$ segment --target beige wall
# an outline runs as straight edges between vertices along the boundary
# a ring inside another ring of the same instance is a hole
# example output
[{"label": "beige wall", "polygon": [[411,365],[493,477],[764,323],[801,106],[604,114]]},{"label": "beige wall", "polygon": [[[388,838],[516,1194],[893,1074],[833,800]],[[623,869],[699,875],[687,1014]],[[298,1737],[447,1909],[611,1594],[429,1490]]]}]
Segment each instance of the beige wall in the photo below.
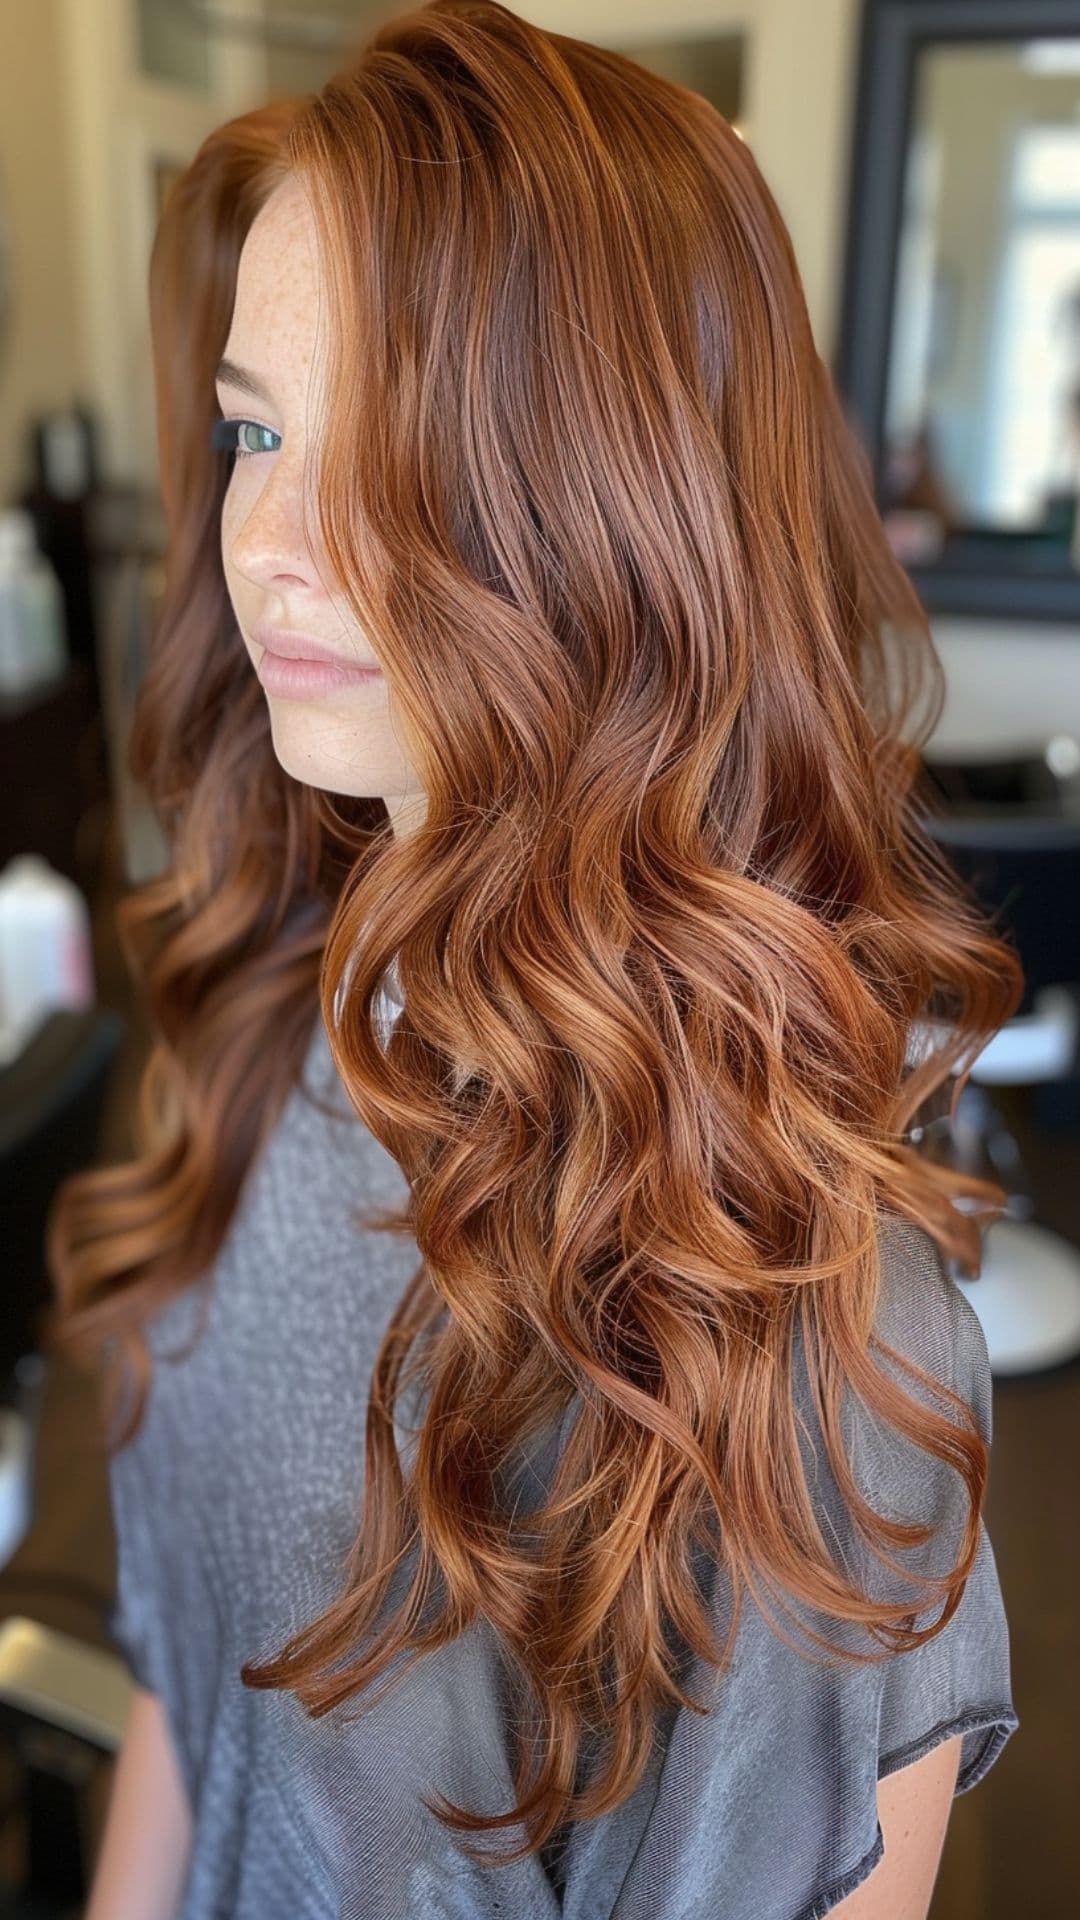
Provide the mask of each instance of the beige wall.
[{"label": "beige wall", "polygon": [[0,504],[24,481],[22,444],[27,420],[36,410],[67,401],[87,380],[83,334],[72,301],[71,270],[76,244],[64,62],[62,0],[0,0],[0,200],[6,212],[12,272],[11,322],[6,344],[0,347]]},{"label": "beige wall", "polygon": [[[0,370],[0,503],[16,482],[17,436],[31,409],[67,401],[76,385],[102,410],[105,470],[113,477],[155,480],[154,426],[149,391],[145,279],[151,227],[143,177],[147,156],[156,146],[189,156],[204,131],[261,97],[257,58],[236,48],[220,60],[213,99],[201,102],[139,80],[134,70],[131,0],[0,0],[0,161],[10,205],[16,278],[14,336]],[[745,133],[786,220],[797,254],[819,351],[830,361],[838,317],[859,0],[538,0],[518,11],[555,30],[611,43],[745,30]],[[941,750],[971,751],[980,743],[1035,743],[1080,712],[1080,637],[1073,628],[955,620],[934,625],[950,684],[949,705],[936,741]],[[230,11],[259,6],[259,0],[230,0]]]},{"label": "beige wall", "polygon": [[[258,56],[243,46],[222,46],[215,55],[213,91],[207,97],[151,81],[137,73],[135,0],[0,0],[0,191],[6,188],[17,306],[15,335],[0,368],[0,504],[21,480],[20,445],[26,419],[38,407],[64,404],[77,389],[100,414],[103,466],[110,479],[154,481],[156,457],[149,350],[146,277],[153,228],[152,165],[155,155],[184,162],[205,134],[257,93]],[[232,14],[257,6],[259,0],[229,0]]]},{"label": "beige wall", "polygon": [[[135,72],[132,0],[0,0],[0,164],[10,180],[21,330],[0,383],[0,501],[15,482],[15,439],[31,407],[67,400],[76,381],[102,412],[104,465],[111,478],[153,480],[155,452],[150,398],[145,279],[152,225],[146,189],[148,157],[155,147],[186,158],[209,128],[260,97],[258,61],[233,52],[221,58],[213,97],[205,101],[143,80]],[[746,133],[792,232],[818,342],[827,358],[835,316],[855,0],[680,0],[661,8],[655,0],[546,0],[518,11],[553,29],[611,42],[746,29]],[[257,6],[258,0],[232,0],[231,11]]]}]

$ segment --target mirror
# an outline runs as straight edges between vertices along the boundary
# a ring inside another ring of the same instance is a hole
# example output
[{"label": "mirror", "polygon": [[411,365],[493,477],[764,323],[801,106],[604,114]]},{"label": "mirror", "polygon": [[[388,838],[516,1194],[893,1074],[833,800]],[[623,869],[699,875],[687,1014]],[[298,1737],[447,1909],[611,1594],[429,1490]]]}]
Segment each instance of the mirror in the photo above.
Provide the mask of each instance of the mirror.
[{"label": "mirror", "polygon": [[1020,32],[1021,26],[1053,25],[1063,11],[1035,0],[951,0],[928,6],[897,0],[872,0],[866,5],[845,326],[838,383],[850,399],[874,463],[878,502],[891,543],[930,608],[1075,618],[1080,614],[1080,16],[1069,6],[1072,33]]}]

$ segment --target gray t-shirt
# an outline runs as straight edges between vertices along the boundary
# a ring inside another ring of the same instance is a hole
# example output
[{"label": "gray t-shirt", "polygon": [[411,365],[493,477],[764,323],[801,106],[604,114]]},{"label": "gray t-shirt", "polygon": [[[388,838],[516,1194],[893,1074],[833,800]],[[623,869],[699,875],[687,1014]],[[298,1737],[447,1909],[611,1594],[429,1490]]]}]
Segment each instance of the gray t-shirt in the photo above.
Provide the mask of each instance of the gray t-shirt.
[{"label": "gray t-shirt", "polygon": [[[250,1176],[213,1271],[206,1326],[187,1357],[168,1359],[197,1328],[202,1289],[176,1299],[149,1328],[157,1364],[144,1426],[109,1462],[119,1568],[111,1631],[136,1680],[165,1701],[195,1821],[192,1855],[177,1920],[657,1920],[818,1920],[873,1871],[883,1852],[875,1782],[957,1732],[965,1735],[957,1793],[982,1779],[1019,1723],[1011,1699],[1008,1627],[987,1532],[958,1612],[935,1640],[880,1665],[816,1664],[780,1639],[748,1595],[732,1659],[708,1718],[670,1708],[648,1774],[622,1807],[565,1831],[559,1845],[509,1868],[474,1866],[422,1801],[443,1794],[458,1805],[498,1813],[513,1805],[507,1666],[485,1621],[420,1663],[373,1708],[343,1725],[335,1712],[313,1721],[291,1692],[245,1689],[238,1672],[245,1659],[267,1657],[329,1603],[360,1512],[367,1382],[384,1329],[418,1259],[414,1240],[357,1227],[353,1209],[405,1202],[403,1171],[361,1123],[339,1082],[320,1015],[300,1081]],[[989,1440],[992,1382],[981,1324],[922,1229],[885,1217],[880,1336],[965,1395]],[[947,1522],[946,1545],[957,1543],[967,1498],[959,1477],[860,1412],[850,1431],[856,1480],[879,1512]],[[822,1519],[850,1567],[883,1583],[837,1499],[820,1436],[808,1458]],[[693,1698],[708,1699],[709,1675],[689,1653],[681,1675]],[[816,1431],[808,1387],[796,1364],[795,1384],[806,1435]],[[798,1627],[771,1593],[765,1603],[792,1639]],[[939,1543],[924,1564],[949,1567]]]}]

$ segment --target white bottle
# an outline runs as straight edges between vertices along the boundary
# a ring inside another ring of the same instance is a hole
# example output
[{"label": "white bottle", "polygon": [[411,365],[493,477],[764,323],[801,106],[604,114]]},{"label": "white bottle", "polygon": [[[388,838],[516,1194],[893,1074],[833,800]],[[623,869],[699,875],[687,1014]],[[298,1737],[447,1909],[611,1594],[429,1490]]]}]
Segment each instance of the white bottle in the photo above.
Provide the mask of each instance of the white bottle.
[{"label": "white bottle", "polygon": [[18,693],[56,679],[65,671],[69,656],[62,588],[52,562],[36,547],[33,517],[23,508],[0,510],[0,692]]},{"label": "white bottle", "polygon": [[50,1012],[61,1007],[79,1011],[93,1006],[95,997],[91,928],[88,906],[79,888],[38,854],[14,856],[0,874],[0,1065],[15,1058]]}]

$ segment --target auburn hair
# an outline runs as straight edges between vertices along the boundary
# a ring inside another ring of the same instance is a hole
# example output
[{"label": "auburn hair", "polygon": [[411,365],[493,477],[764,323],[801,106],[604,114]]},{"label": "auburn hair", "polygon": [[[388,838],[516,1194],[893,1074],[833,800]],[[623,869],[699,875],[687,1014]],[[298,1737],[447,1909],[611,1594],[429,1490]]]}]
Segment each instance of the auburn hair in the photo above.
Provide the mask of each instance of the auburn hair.
[{"label": "auburn hair", "polygon": [[[408,1665],[486,1617],[535,1716],[515,1764],[516,1807],[490,1819],[438,1799],[438,1817],[465,1833],[525,1822],[523,1857],[571,1820],[607,1812],[639,1783],[664,1703],[691,1707],[667,1631],[724,1671],[743,1591],[769,1584],[878,1642],[877,1653],[810,1637],[845,1659],[885,1659],[942,1631],[959,1603],[977,1551],[989,1452],[964,1398],[894,1353],[941,1401],[939,1412],[873,1362],[884,1215],[902,1215],[978,1276],[983,1211],[1000,1212],[1005,1193],[928,1155],[915,1127],[953,1081],[950,1117],[974,1059],[1023,998],[1020,961],[928,831],[920,751],[941,712],[945,681],[923,608],[883,531],[867,459],[815,346],[789,234],[748,146],[707,100],[607,49],[537,27],[493,0],[439,0],[384,20],[321,91],[240,115],[210,135],[170,192],[153,246],[150,295],[167,552],[166,588],[131,738],[131,765],[166,831],[169,867],[120,903],[119,933],[153,1030],[135,1114],[136,1158],[67,1178],[50,1217],[50,1343],[109,1362],[113,1446],[137,1431],[153,1372],[144,1323],[210,1269],[248,1172],[295,1083],[319,1009],[354,1110],[407,1176],[409,1203],[368,1223],[414,1236],[421,1262],[394,1313],[367,1389],[364,1506],[339,1598],[270,1660],[241,1669],[248,1686],[292,1689],[313,1716],[361,1695],[403,1653]],[[325,269],[331,362],[319,439],[321,528],[337,577],[384,668],[428,810],[417,830],[395,840],[384,802],[316,792],[283,772],[227,594],[218,541],[228,465],[208,444],[241,247],[258,208],[287,177],[309,189]],[[849,1392],[961,1477],[971,1506],[959,1561],[931,1582],[942,1616],[918,1631],[911,1599],[886,1605],[854,1584],[819,1532],[796,1438],[789,1353],[800,1327],[835,1481],[872,1552],[926,1541],[862,1499],[844,1450],[840,1411]],[[550,1496],[521,1523],[499,1498],[501,1469],[572,1411]],[[691,1547],[706,1547],[737,1600],[722,1648],[691,1574]],[[422,1383],[425,1409],[406,1476],[393,1413],[407,1379]],[[394,963],[404,1005],[384,1045],[377,996]],[[605,1764],[581,1791],[578,1763],[588,1734],[606,1735]],[[397,1608],[378,1618],[398,1566],[412,1571]]]}]

